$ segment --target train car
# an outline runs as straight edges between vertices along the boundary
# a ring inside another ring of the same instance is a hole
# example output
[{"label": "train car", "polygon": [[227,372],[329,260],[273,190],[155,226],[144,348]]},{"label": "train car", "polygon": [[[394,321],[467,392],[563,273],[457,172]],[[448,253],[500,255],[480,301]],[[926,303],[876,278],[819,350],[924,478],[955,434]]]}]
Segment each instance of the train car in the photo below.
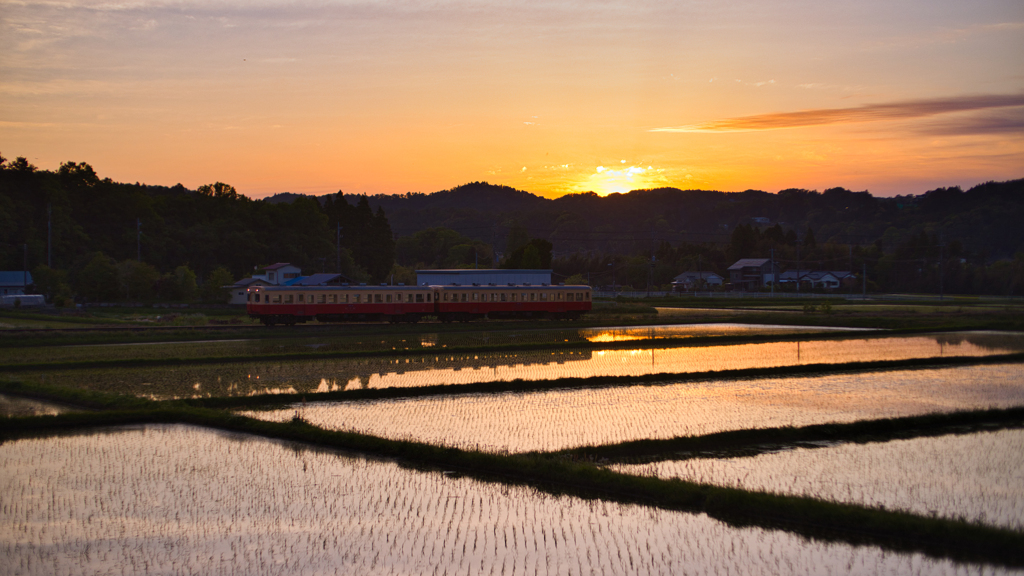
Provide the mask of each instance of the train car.
[{"label": "train car", "polygon": [[424,315],[435,315],[434,291],[431,287],[383,286],[317,286],[313,287],[257,286],[248,289],[246,306],[249,316],[267,325],[304,323],[314,319],[320,322],[371,321],[418,322]]},{"label": "train car", "polygon": [[506,285],[469,286],[465,285],[433,286],[436,314],[438,319],[444,322],[459,321],[463,322],[481,318],[536,318],[577,319],[584,313],[591,310],[591,286],[519,285],[510,284]]}]

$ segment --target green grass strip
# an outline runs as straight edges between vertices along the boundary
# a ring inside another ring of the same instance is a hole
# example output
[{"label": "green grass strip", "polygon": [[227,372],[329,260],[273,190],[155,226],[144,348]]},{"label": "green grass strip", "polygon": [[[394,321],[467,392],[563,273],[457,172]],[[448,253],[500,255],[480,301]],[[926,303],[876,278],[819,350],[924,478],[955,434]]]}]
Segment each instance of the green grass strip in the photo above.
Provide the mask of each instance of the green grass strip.
[{"label": "green grass strip", "polygon": [[15,395],[40,400],[55,402],[97,410],[153,410],[161,405],[147,399],[110,393],[73,388],[61,387],[34,383],[30,384],[14,381],[0,381],[0,393]]},{"label": "green grass strip", "polygon": [[570,377],[557,379],[496,381],[462,384],[447,384],[413,387],[399,387],[358,390],[347,390],[319,393],[263,394],[248,396],[200,398],[179,400],[192,406],[224,409],[255,408],[270,408],[302,401],[349,401],[430,397],[430,396],[517,392],[540,392],[558,389],[568,389],[687,383],[720,380],[734,380],[764,378],[809,377],[842,373],[862,373],[1024,362],[1024,353],[977,357],[942,357],[829,364],[811,364],[764,368],[733,369],[713,371],[614,376]]},{"label": "green grass strip", "polygon": [[890,440],[977,432],[1024,426],[1024,406],[1004,409],[986,409],[922,415],[803,426],[736,430],[691,437],[677,437],[669,439],[645,439],[605,445],[579,447],[545,454],[549,456],[606,463],[643,463],[664,460],[681,460],[693,458],[721,458],[756,455],[777,450],[782,447],[822,448],[821,442],[840,443],[886,442]]},{"label": "green grass strip", "polygon": [[981,562],[1014,567],[1024,566],[1024,533],[957,520],[926,517],[908,513],[823,501],[804,497],[784,496],[687,482],[621,474],[588,464],[538,456],[489,454],[318,428],[302,422],[279,423],[257,420],[215,410],[166,407],[161,410],[0,419],[0,437],[9,438],[38,435],[41,431],[101,425],[178,422],[395,458],[407,463],[442,470],[454,470],[483,481],[532,486],[553,494],[563,494],[705,514],[735,526],[756,526],[793,532],[809,538],[876,546],[902,552],[918,552],[962,562]]}]

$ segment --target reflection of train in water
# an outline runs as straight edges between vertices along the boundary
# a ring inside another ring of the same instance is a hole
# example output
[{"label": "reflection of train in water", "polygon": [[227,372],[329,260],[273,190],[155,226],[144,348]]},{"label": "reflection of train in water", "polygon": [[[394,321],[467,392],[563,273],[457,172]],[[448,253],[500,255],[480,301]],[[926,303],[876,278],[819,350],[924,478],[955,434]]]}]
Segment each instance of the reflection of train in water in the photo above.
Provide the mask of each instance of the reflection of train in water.
[{"label": "reflection of train in water", "polygon": [[392,322],[418,322],[423,316],[432,315],[444,322],[463,321],[484,318],[535,318],[576,319],[591,309],[591,290],[590,286],[538,285],[493,285],[412,286],[329,286],[307,287],[260,286],[249,288],[247,298],[247,311],[251,317],[267,325],[303,323],[315,319],[321,322],[336,322],[386,320]]}]

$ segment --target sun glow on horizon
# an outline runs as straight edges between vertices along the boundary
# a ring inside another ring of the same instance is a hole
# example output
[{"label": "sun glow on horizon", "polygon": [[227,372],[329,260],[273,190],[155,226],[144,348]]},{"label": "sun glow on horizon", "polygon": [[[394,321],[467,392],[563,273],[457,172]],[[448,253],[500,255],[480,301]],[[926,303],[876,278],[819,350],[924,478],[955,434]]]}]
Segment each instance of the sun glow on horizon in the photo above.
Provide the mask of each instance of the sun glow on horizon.
[{"label": "sun glow on horizon", "polygon": [[594,171],[586,175],[585,179],[575,187],[580,191],[592,191],[601,196],[605,196],[615,193],[627,193],[633,190],[658,187],[669,185],[669,180],[665,174],[665,169],[655,168],[651,165],[626,165],[626,160],[620,160],[621,167],[616,168],[600,165],[595,167]]}]

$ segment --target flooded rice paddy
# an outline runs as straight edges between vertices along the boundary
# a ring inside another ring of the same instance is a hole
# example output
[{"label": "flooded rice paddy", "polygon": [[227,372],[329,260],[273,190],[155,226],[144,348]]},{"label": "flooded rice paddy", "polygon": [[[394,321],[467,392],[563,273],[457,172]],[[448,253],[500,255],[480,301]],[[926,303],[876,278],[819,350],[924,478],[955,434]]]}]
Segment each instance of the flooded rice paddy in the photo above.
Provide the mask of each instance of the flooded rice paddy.
[{"label": "flooded rice paddy", "polygon": [[809,540],[780,531],[732,527],[702,515],[545,494],[530,488],[477,481],[436,472],[408,470],[395,464],[274,441],[183,426],[149,426],[138,428],[7,442],[0,449],[0,566],[10,575],[53,574],[483,574],[975,574],[1007,573],[1003,568],[967,565],[874,548]]},{"label": "flooded rice paddy", "polygon": [[855,332],[860,329],[804,326],[760,325],[729,323],[696,324],[632,327],[573,328],[492,331],[488,330],[456,332],[393,335],[374,333],[359,333],[359,327],[352,327],[352,334],[308,337],[240,339],[225,340],[49,346],[26,348],[0,348],[0,365],[9,365],[63,362],[79,362],[179,358],[185,359],[239,356],[260,356],[280,354],[402,350],[425,348],[504,346],[519,344],[553,344],[624,341],[646,339],[675,339],[722,336],[780,336],[834,332]]},{"label": "flooded rice paddy", "polygon": [[[267,393],[309,393],[356,389],[394,388],[501,381],[616,376],[637,376],[662,373],[685,373],[735,369],[780,367],[805,364],[855,362],[939,357],[982,356],[1024,351],[1024,334],[992,332],[960,332],[910,336],[876,337],[844,337],[835,339],[708,346],[596,350],[574,349],[481,353],[445,353],[290,361],[255,361],[139,368],[116,368],[10,372],[5,376],[32,382],[126,394],[156,399],[219,396],[243,396]],[[189,344],[198,350],[207,344]]]},{"label": "flooded rice paddy", "polygon": [[309,423],[331,429],[358,431],[372,435],[495,452],[546,451],[643,439],[701,435],[728,430],[804,425],[996,407],[1024,406],[1024,364],[994,365],[805,377],[726,380],[658,385],[557,390],[531,393],[474,394],[353,402],[314,402],[271,411],[245,411],[244,415],[275,421],[289,420],[299,411]]},{"label": "flooded rice paddy", "polygon": [[960,518],[1024,531],[1024,431],[1019,429],[863,444],[845,444],[815,449],[801,448],[743,458],[704,458],[637,465],[613,466],[618,471],[720,485],[733,486],[745,489],[807,496],[822,499],[952,518]]}]

